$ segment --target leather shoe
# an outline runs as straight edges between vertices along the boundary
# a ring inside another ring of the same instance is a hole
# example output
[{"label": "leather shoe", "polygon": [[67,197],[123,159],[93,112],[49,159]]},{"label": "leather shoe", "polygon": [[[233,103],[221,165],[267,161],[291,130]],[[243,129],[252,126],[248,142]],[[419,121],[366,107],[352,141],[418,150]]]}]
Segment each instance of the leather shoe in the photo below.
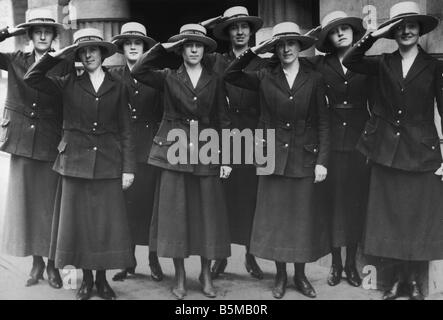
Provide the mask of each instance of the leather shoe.
[{"label": "leather shoe", "polygon": [[211,274],[213,279],[217,279],[220,275],[220,274],[224,273],[227,266],[227,259],[219,259],[215,261],[211,269]]},{"label": "leather shoe", "polygon": [[401,296],[402,288],[402,284],[400,281],[396,281],[390,289],[386,291],[385,292],[382,299],[385,300],[394,300]]},{"label": "leather shoe", "polygon": [[77,291],[76,295],[76,299],[79,300],[88,300],[91,298],[92,294],[93,286],[93,282],[84,281],[83,279],[80,289]]},{"label": "leather shoe", "polygon": [[116,296],[114,292],[107,281],[105,280],[103,281],[96,281],[95,283],[97,290],[97,295],[103,299],[106,300],[115,300],[116,298]]},{"label": "leather shoe", "polygon": [[300,292],[307,297],[312,298],[316,298],[317,294],[316,294],[315,290],[310,283],[305,277],[303,278],[294,277],[294,284],[296,289]]},{"label": "leather shoe", "polygon": [[59,270],[58,270],[54,268],[47,268],[46,270],[48,279],[48,283],[51,287],[55,289],[59,289],[62,288],[63,285],[62,280],[60,275]]},{"label": "leather shoe", "polygon": [[158,260],[159,259],[151,261],[150,262],[149,264],[151,272],[151,277],[153,281],[159,282],[163,280],[164,276],[161,266]]},{"label": "leather shoe", "polygon": [[424,298],[423,294],[422,294],[419,286],[416,281],[411,281],[413,282],[409,283],[409,294],[410,300],[424,300]]},{"label": "leather shoe", "polygon": [[345,266],[344,270],[346,275],[347,281],[350,285],[356,287],[360,287],[362,281],[358,272],[356,268],[356,266]]},{"label": "leather shoe", "polygon": [[128,274],[128,273],[127,269],[123,270],[122,270],[113,276],[112,280],[115,281],[123,281],[127,278]]},{"label": "leather shoe", "polygon": [[272,294],[275,299],[281,299],[284,297],[286,290],[287,282],[287,278],[280,277],[276,279],[275,282],[274,286],[272,290]]},{"label": "leather shoe", "polygon": [[263,277],[263,273],[256,261],[255,257],[249,254],[246,254],[245,257],[245,266],[248,273],[253,277],[257,279],[262,280],[264,276]]},{"label": "leather shoe", "polygon": [[38,284],[39,280],[44,280],[43,274],[45,269],[45,265],[44,263],[42,264],[33,265],[33,266],[30,273],[30,277],[27,281],[26,283],[26,287],[34,286],[34,285]]},{"label": "leather shoe", "polygon": [[330,271],[327,281],[328,285],[331,286],[336,286],[341,282],[342,276],[343,267],[338,265],[332,265]]}]

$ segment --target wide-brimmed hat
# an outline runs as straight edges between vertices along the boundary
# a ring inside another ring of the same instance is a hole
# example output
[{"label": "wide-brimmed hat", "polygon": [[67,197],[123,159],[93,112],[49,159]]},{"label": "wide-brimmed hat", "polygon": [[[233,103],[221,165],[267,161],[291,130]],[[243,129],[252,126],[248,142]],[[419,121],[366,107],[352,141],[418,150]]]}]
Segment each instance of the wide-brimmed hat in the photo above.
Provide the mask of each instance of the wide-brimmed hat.
[{"label": "wide-brimmed hat", "polygon": [[[300,51],[306,50],[313,46],[316,40],[315,38],[308,36],[302,35],[300,31],[300,27],[296,23],[290,22],[283,22],[274,26],[272,32],[272,38],[278,37],[282,40],[291,40],[289,39],[297,40],[300,44]],[[275,45],[269,48],[269,51],[272,52],[275,50]]]},{"label": "wide-brimmed hat", "polygon": [[334,47],[330,42],[328,38],[329,32],[336,27],[340,25],[349,25],[354,31],[354,41],[358,41],[365,33],[365,29],[363,26],[363,21],[361,18],[348,16],[348,14],[342,11],[333,11],[324,17],[321,23],[321,30],[317,36],[318,40],[316,43],[316,49],[324,53],[328,53],[334,51]]},{"label": "wide-brimmed hat", "polygon": [[[103,48],[105,52],[102,58],[104,59],[111,56],[117,52],[117,48],[116,45],[110,42],[104,41],[104,37],[102,31],[94,28],[86,28],[75,32],[73,36],[73,40],[74,44],[78,44],[78,47],[76,49],[76,56],[79,49],[90,46],[97,46]],[[78,56],[76,59],[78,60]]]},{"label": "wide-brimmed hat", "polygon": [[123,51],[123,45],[126,39],[137,39],[142,40],[145,44],[145,51],[148,50],[158,42],[152,38],[147,36],[147,32],[145,26],[139,23],[135,22],[130,22],[123,25],[121,29],[121,34],[113,37],[111,41],[117,46],[119,52],[122,53]]},{"label": "wide-brimmed hat", "polygon": [[[411,1],[407,1],[398,3],[391,7],[390,12],[390,16],[389,20],[381,24],[378,29],[379,29],[396,21],[404,19],[406,21],[417,21],[420,25],[420,36],[429,33],[437,27],[439,23],[439,19],[430,15],[422,14],[418,3]],[[384,36],[389,39],[394,39],[394,35],[392,32]]]},{"label": "wide-brimmed hat", "polygon": [[23,23],[16,26],[18,28],[29,28],[37,26],[46,26],[53,27],[59,30],[63,29],[63,25],[56,22],[56,18],[51,10],[43,8],[35,8],[28,11],[26,23]]},{"label": "wide-brimmed hat", "polygon": [[217,42],[212,39],[206,35],[207,33],[206,28],[205,28],[199,24],[185,24],[180,29],[180,33],[169,38],[168,42],[176,42],[181,40],[186,39],[190,41],[194,41],[203,43],[206,47],[206,53],[209,53],[215,51],[217,47]]},{"label": "wide-brimmed hat", "polygon": [[228,34],[225,30],[232,24],[238,22],[246,22],[250,24],[252,33],[257,32],[263,25],[263,20],[259,17],[254,16],[250,16],[248,11],[246,7],[240,6],[236,6],[226,10],[223,15],[224,20],[215,26],[213,33],[215,37],[221,40],[229,40]]}]

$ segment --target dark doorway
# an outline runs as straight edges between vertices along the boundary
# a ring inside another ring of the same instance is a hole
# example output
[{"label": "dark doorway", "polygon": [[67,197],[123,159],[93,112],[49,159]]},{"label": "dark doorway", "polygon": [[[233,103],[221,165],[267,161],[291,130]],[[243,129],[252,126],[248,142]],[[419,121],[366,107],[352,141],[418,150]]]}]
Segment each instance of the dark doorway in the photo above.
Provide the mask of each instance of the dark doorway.
[{"label": "dark doorway", "polygon": [[[243,6],[247,7],[250,15],[258,15],[258,0],[162,0],[130,0],[131,19],[147,26],[148,34],[158,41],[163,42],[167,41],[170,36],[178,33],[181,26],[188,23],[197,23],[204,20],[221,15],[227,8],[234,6]],[[229,44],[218,41],[219,46],[217,51],[222,52],[228,50]]]}]

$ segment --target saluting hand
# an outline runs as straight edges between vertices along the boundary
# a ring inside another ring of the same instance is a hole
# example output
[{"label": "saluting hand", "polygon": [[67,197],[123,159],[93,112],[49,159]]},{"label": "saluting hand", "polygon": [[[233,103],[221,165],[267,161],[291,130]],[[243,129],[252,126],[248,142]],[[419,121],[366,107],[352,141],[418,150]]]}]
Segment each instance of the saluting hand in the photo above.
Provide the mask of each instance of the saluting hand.
[{"label": "saluting hand", "polygon": [[131,173],[123,173],[122,176],[122,186],[123,190],[126,190],[130,188],[134,181],[135,177],[135,175]]},{"label": "saluting hand", "polygon": [[224,179],[228,179],[232,171],[232,168],[228,166],[221,166],[220,169],[220,178]]},{"label": "saluting hand", "polygon": [[315,179],[314,183],[318,183],[322,182],[326,179],[328,171],[327,172],[327,168],[322,165],[316,165],[315,170]]},{"label": "saluting hand", "polygon": [[204,27],[208,29],[208,28],[212,28],[216,26],[218,24],[227,19],[227,18],[222,16],[218,16],[218,17],[213,18],[200,22],[199,24]]},{"label": "saluting hand", "polygon": [[73,44],[62,49],[54,52],[49,52],[50,55],[55,58],[62,59],[72,58],[75,52],[75,50],[78,46],[78,44]]},{"label": "saluting hand", "polygon": [[169,42],[163,43],[161,44],[166,51],[168,52],[172,52],[177,50],[183,43],[187,41],[187,40],[185,37],[184,39],[174,42]]},{"label": "saluting hand", "polygon": [[320,25],[312,29],[305,34],[305,36],[315,37],[316,38],[318,34],[322,29],[322,26]]},{"label": "saluting hand", "polygon": [[278,37],[273,37],[273,38],[266,40],[259,44],[251,48],[251,51],[256,54],[262,54],[267,52],[281,39]]},{"label": "saluting hand", "polygon": [[392,31],[392,29],[398,25],[403,22],[403,20],[399,20],[387,25],[386,26],[375,31],[371,33],[371,36],[378,39],[379,38],[381,38],[388,34]]},{"label": "saluting hand", "polygon": [[25,28],[21,28],[11,27],[12,28],[8,28],[8,32],[10,36],[18,36],[23,34],[26,33],[26,29]]}]

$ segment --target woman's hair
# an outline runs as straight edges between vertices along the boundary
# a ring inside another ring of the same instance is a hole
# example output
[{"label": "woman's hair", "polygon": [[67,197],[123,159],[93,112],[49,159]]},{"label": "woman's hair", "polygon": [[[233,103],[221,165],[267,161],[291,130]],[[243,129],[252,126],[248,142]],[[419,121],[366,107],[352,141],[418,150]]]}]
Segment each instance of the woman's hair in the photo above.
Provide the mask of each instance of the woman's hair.
[{"label": "woman's hair", "polygon": [[[31,39],[36,27],[34,26],[31,27],[27,30],[28,38]],[[53,33],[54,35],[53,40],[57,38],[58,36],[58,31],[56,27],[50,26],[51,29],[52,27]]]}]

